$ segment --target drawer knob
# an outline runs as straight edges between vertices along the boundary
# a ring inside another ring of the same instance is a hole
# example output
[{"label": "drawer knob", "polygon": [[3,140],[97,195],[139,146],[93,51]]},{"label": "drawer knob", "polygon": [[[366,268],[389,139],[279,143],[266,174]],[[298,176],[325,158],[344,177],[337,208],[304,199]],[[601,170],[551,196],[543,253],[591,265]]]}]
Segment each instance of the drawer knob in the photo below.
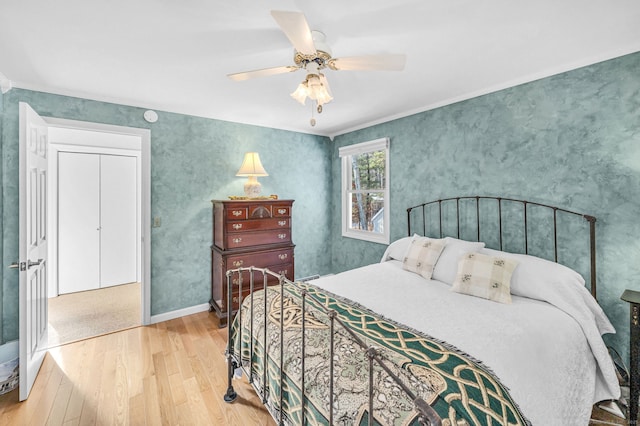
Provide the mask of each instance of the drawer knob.
[{"label": "drawer knob", "polygon": [[239,302],[239,298],[236,296],[232,298],[232,302],[233,304],[237,304]]},{"label": "drawer knob", "polygon": [[236,260],[238,261],[233,261],[233,266],[235,267],[239,267],[243,265],[244,261],[242,260]]},{"label": "drawer knob", "polygon": [[283,208],[279,209],[278,208],[278,213],[281,214],[286,214],[287,212],[287,210]]},{"label": "drawer knob", "polygon": [[278,256],[280,260],[284,260],[288,258],[288,254],[286,253],[282,254],[279,254]]},{"label": "drawer knob", "polygon": [[287,222],[285,221],[278,221],[278,225],[281,226],[286,226]]},{"label": "drawer knob", "polygon": [[287,234],[278,234],[278,238],[281,239],[285,239],[287,236]]},{"label": "drawer knob", "polygon": [[242,216],[242,210],[233,210],[232,213],[232,215],[237,217]]},{"label": "drawer knob", "polygon": [[233,243],[238,244],[241,242],[242,242],[242,238],[234,238],[232,239]]},{"label": "drawer knob", "polygon": [[288,274],[288,270],[281,270],[283,271],[279,271],[278,274],[283,275],[287,276],[286,275]]},{"label": "drawer knob", "polygon": [[238,230],[242,229],[243,225],[241,224],[233,224],[232,226],[234,230]]}]

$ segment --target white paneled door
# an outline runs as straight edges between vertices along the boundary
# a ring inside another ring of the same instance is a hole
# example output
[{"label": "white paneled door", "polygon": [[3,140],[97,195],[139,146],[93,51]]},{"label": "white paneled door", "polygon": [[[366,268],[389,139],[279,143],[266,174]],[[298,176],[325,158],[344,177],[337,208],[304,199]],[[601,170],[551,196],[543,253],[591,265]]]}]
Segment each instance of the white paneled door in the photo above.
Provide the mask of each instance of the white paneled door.
[{"label": "white paneled door", "polygon": [[47,243],[48,235],[46,226],[47,220],[47,152],[48,148],[47,137],[47,123],[27,104],[20,101],[19,110],[19,261],[19,343],[20,347],[19,386],[19,397],[21,401],[28,397],[45,355],[47,346],[48,303],[47,292]]},{"label": "white paneled door", "polygon": [[89,290],[137,281],[137,221],[138,211],[137,158],[128,156],[70,152],[58,152],[58,272],[59,294]]},{"label": "white paneled door", "polygon": [[100,155],[101,180],[100,199],[101,230],[100,251],[101,255],[100,278],[100,287],[106,287],[136,281],[137,273],[137,186],[137,162],[135,157],[108,155]]},{"label": "white paneled door", "polygon": [[100,155],[65,152],[58,152],[58,271],[59,293],[63,294],[95,289],[99,289],[100,259],[99,245],[100,241],[100,194],[99,190],[100,180],[99,172],[100,164]]}]

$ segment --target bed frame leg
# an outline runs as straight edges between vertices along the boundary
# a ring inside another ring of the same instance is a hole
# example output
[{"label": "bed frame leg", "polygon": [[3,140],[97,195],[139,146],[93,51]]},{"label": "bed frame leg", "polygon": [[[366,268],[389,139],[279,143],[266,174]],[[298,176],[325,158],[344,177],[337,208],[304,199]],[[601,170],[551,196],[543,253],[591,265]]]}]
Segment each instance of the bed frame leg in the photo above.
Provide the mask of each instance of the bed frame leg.
[{"label": "bed frame leg", "polygon": [[[237,398],[237,394],[233,388],[232,381],[237,365],[233,357],[234,347],[233,349],[232,328],[232,282],[231,278],[232,272],[227,270],[226,274],[228,294],[227,301],[227,322],[228,334],[227,349],[226,353],[228,370],[228,387],[223,400],[228,403],[232,403]],[[240,294],[242,294],[241,288],[242,278],[242,274],[238,272],[240,285]]]},{"label": "bed frame leg", "polygon": [[235,401],[237,397],[237,394],[233,388],[232,381],[236,364],[232,359],[231,355],[227,355],[228,375],[228,387],[226,392],[224,396],[224,402],[231,403]]}]

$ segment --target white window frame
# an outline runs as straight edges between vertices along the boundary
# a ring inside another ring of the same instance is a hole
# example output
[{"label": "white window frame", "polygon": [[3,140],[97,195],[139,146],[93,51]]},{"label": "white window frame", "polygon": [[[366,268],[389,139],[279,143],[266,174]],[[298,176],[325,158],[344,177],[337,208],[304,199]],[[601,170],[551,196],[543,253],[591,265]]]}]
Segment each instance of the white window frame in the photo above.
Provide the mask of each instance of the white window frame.
[{"label": "white window frame", "polygon": [[[352,238],[384,244],[389,244],[390,234],[390,200],[389,189],[390,185],[389,176],[389,138],[382,138],[374,140],[342,147],[339,148],[339,157],[341,158],[342,176],[342,236]],[[369,231],[353,229],[350,227],[351,209],[351,195],[355,193],[368,193],[380,191],[384,197],[383,224],[383,233],[378,233]],[[352,189],[352,177],[351,168],[352,156],[381,150],[385,150],[385,187],[380,190],[365,190],[357,191]]]}]

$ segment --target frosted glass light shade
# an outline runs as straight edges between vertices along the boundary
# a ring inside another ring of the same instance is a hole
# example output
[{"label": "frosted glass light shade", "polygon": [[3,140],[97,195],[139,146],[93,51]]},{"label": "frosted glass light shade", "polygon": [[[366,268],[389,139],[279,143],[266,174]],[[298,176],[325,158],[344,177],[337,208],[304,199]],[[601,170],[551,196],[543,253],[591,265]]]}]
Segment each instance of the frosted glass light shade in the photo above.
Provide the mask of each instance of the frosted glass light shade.
[{"label": "frosted glass light shade", "polygon": [[290,96],[305,106],[306,97],[316,101],[319,106],[330,102],[334,99],[331,95],[327,80],[324,75],[320,73],[318,74],[309,73],[306,78]]},{"label": "frosted glass light shade", "polygon": [[294,92],[289,95],[304,106],[305,102],[308,95],[306,81],[305,81],[301,83],[300,84]]}]

